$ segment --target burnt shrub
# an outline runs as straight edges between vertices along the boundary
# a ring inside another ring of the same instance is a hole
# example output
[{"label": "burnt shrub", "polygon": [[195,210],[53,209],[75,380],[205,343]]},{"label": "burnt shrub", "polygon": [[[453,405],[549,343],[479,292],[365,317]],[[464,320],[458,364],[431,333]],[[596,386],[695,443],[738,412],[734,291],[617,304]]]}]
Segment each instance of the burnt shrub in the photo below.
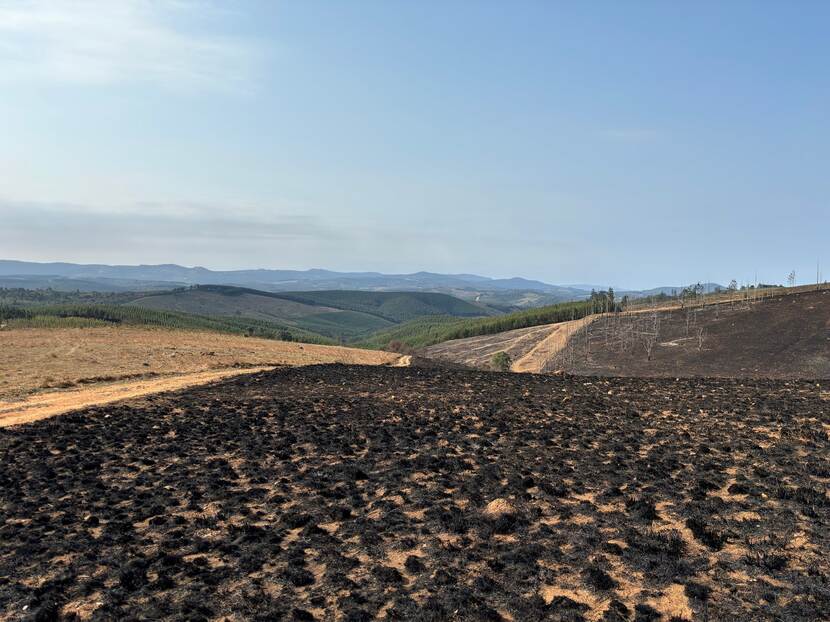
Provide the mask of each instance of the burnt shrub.
[{"label": "burnt shrub", "polygon": [[145,560],[133,560],[122,567],[119,573],[119,582],[122,587],[128,591],[134,591],[139,589],[147,583],[146,569],[147,568]]},{"label": "burnt shrub", "polygon": [[638,498],[636,499],[630,499],[626,500],[626,506],[629,512],[638,520],[646,522],[651,522],[657,520],[659,517],[654,503],[652,500],[645,498]]},{"label": "burnt shrub", "polygon": [[656,622],[662,618],[662,615],[655,609],[649,605],[641,603],[635,606],[635,622]]},{"label": "burnt shrub", "polygon": [[290,584],[296,587],[302,587],[314,584],[315,579],[312,573],[300,567],[294,566],[288,566],[285,572],[285,576]]},{"label": "burnt shrub", "polygon": [[478,575],[474,581],[474,585],[475,589],[482,592],[486,594],[492,592],[499,585],[489,577],[485,575]]},{"label": "burnt shrub", "polygon": [[603,615],[602,622],[627,622],[630,620],[631,612],[629,608],[623,603],[617,599],[613,599],[609,604]]},{"label": "burnt shrub", "polygon": [[553,482],[545,480],[540,483],[539,486],[544,492],[556,498],[565,498],[569,493],[569,488],[564,483],[556,481]]},{"label": "burnt shrub", "polygon": [[395,568],[386,566],[375,566],[372,570],[372,574],[383,584],[399,584],[403,582],[403,578],[399,571]]},{"label": "burnt shrub", "polygon": [[603,550],[611,554],[619,556],[623,554],[623,548],[619,544],[611,542],[607,542],[602,546]]},{"label": "burnt shrub", "polygon": [[[566,613],[571,614],[565,619],[572,620],[579,620],[583,619],[582,613],[586,612],[590,608],[586,604],[575,601],[573,599],[560,595],[554,597],[547,606],[547,608],[560,614]],[[574,615],[578,613],[578,617]]]},{"label": "burnt shrub", "polygon": [[407,557],[404,565],[407,571],[411,573],[416,574],[423,572],[426,568],[422,561],[418,556],[411,555]]},{"label": "burnt shrub", "polygon": [[584,571],[583,576],[586,582],[591,586],[598,590],[603,591],[613,589],[617,587],[617,582],[606,572],[602,569],[596,566],[591,566]]},{"label": "burnt shrub", "polygon": [[709,599],[710,590],[707,586],[694,582],[687,582],[684,587],[684,592],[688,598],[704,602]]},{"label": "burnt shrub", "polygon": [[701,516],[694,516],[689,518],[685,521],[686,525],[690,530],[695,538],[712,550],[717,551],[721,550],[727,539],[725,534],[710,527],[706,524]]},{"label": "burnt shrub", "polygon": [[786,556],[766,551],[751,553],[745,556],[744,560],[747,564],[763,568],[770,571],[779,571],[784,569],[787,565],[788,561]]},{"label": "burnt shrub", "polygon": [[287,527],[291,529],[295,529],[303,527],[311,521],[311,517],[308,513],[294,512],[287,512],[282,518]]},{"label": "burnt shrub", "polygon": [[657,555],[662,555],[671,558],[677,558],[681,557],[685,550],[685,544],[679,533],[674,531],[662,532],[651,530],[642,531],[634,530],[629,530],[625,539],[630,548],[646,554]]}]

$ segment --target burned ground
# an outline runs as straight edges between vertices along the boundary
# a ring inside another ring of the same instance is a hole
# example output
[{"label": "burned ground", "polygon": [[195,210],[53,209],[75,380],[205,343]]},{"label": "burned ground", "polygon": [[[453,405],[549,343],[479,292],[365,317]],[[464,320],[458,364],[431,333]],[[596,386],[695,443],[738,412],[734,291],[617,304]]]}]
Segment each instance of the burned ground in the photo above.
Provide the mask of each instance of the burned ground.
[{"label": "burned ground", "polygon": [[[753,303],[730,303],[650,313],[608,315],[601,317],[575,334],[566,347],[542,367],[542,372],[562,369],[575,374],[648,377],[660,376],[814,378],[830,378],[830,289],[765,298]],[[649,338],[653,339],[651,358],[646,354]]]},{"label": "burned ground", "polygon": [[330,365],[268,372],[0,430],[0,619],[30,619],[349,620],[724,620],[817,620],[830,612],[829,387],[806,381],[655,380],[554,377],[418,368],[389,368]]}]

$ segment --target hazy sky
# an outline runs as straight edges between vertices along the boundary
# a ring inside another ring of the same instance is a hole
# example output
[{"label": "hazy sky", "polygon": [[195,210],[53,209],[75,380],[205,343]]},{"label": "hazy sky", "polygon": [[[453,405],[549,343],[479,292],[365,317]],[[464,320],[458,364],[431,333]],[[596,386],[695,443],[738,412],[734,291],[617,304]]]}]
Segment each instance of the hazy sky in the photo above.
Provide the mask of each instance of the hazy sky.
[{"label": "hazy sky", "polygon": [[474,1],[224,2],[105,0],[94,2],[0,0],[0,258],[118,263],[176,263],[221,268],[268,267],[407,272],[421,270],[533,277],[556,283],[597,282],[629,287],[736,278],[783,282],[792,268],[800,281],[814,280],[817,258],[830,279],[830,7],[825,1],[553,2]]}]

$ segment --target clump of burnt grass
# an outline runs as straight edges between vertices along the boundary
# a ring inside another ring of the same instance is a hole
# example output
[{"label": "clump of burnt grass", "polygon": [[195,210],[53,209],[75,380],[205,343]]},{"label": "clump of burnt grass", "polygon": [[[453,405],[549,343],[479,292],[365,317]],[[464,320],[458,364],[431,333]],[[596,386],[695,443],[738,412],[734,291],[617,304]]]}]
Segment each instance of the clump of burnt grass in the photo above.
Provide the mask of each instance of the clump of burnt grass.
[{"label": "clump of burnt grass", "polygon": [[598,566],[592,565],[587,568],[583,573],[583,577],[588,584],[595,589],[601,591],[606,591],[614,589],[618,586],[618,583],[604,570]]},{"label": "clump of burnt grass", "polygon": [[726,534],[716,529],[709,525],[706,518],[701,514],[697,514],[686,519],[685,523],[696,539],[700,541],[710,549],[714,551],[718,551],[722,549],[727,540]]},{"label": "clump of burnt grass", "polygon": [[674,530],[658,531],[650,528],[644,529],[631,528],[626,532],[625,541],[628,547],[623,550],[623,559],[633,567],[641,570],[653,581],[659,584],[663,584],[682,579],[693,575],[700,564],[700,560],[686,559],[687,548],[681,534]]}]

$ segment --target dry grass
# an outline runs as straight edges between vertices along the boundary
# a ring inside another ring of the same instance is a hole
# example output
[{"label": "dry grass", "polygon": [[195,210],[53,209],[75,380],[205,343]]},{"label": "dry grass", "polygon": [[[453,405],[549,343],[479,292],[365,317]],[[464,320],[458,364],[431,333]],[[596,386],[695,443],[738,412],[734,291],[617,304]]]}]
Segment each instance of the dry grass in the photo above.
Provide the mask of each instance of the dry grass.
[{"label": "dry grass", "polygon": [[457,363],[468,366],[485,369],[489,368],[493,355],[499,352],[505,352],[510,355],[513,360],[518,361],[534,349],[539,343],[543,341],[559,328],[559,324],[547,324],[539,326],[517,329],[489,335],[484,335],[447,341],[425,348],[422,353],[427,357]]},{"label": "dry grass", "polygon": [[285,342],[205,332],[127,327],[74,329],[23,329],[0,331],[0,400],[19,399],[36,392],[84,384],[153,376],[199,372],[236,367],[255,367],[339,362],[361,364],[385,364],[397,360],[398,355],[376,351]]},{"label": "dry grass", "polygon": [[0,331],[0,426],[50,416],[76,408],[208,382],[243,371],[283,365],[294,366],[322,363],[391,364],[400,360],[399,355],[378,351],[285,342],[205,332],[128,327],[73,329],[21,329]]},{"label": "dry grass", "polygon": [[581,319],[559,323],[552,326],[553,330],[543,339],[536,344],[527,354],[515,361],[511,367],[512,371],[521,372],[541,373],[548,361],[566,347],[569,340],[576,332],[594,321],[600,315],[592,315]]}]

